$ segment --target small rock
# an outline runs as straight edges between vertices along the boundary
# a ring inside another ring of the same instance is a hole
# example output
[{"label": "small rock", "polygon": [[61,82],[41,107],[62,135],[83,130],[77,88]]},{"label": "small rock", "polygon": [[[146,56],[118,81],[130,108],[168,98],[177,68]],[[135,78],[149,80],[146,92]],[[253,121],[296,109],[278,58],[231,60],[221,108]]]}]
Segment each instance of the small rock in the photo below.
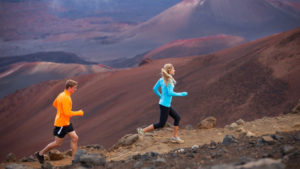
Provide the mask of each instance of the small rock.
[{"label": "small rock", "polygon": [[51,161],[55,161],[64,159],[64,155],[58,150],[52,150],[49,152],[49,156]]},{"label": "small rock", "polygon": [[5,169],[31,169],[31,168],[20,164],[12,163],[7,165],[6,164]]},{"label": "small rock", "polygon": [[295,135],[294,136],[294,140],[296,141],[300,141],[300,133],[299,133]]},{"label": "small rock", "polygon": [[165,125],[165,127],[169,128],[173,128],[173,124],[172,126],[168,121]]},{"label": "small rock", "polygon": [[137,155],[133,155],[132,158],[132,159],[136,160],[140,160],[142,156],[140,155],[142,154],[135,154]]},{"label": "small rock", "polygon": [[284,155],[291,154],[289,153],[293,152],[294,149],[296,149],[292,146],[288,145],[284,145],[281,150],[282,154]]},{"label": "small rock", "polygon": [[267,143],[267,144],[271,145],[275,144],[275,141],[271,136],[267,135],[268,136],[263,136],[261,137],[263,142],[263,143]]},{"label": "small rock", "polygon": [[214,128],[216,125],[216,118],[214,117],[208,117],[206,118],[199,123],[198,126],[199,129],[207,129]]},{"label": "small rock", "polygon": [[150,156],[153,157],[157,157],[159,154],[156,152],[150,152]]},{"label": "small rock", "polygon": [[72,156],[72,150],[66,150],[68,151],[64,152],[64,155],[67,156]]},{"label": "small rock", "polygon": [[173,152],[177,153],[183,153],[185,150],[181,148],[182,149],[178,149]]},{"label": "small rock", "polygon": [[247,133],[247,131],[242,127],[238,128],[237,127],[236,131],[242,133]]},{"label": "small rock", "polygon": [[31,162],[35,161],[34,157],[32,155],[28,157],[24,157],[19,160],[21,162]]},{"label": "small rock", "polygon": [[194,158],[194,154],[190,152],[185,155],[185,156],[189,158]]},{"label": "small rock", "polygon": [[194,145],[191,147],[193,151],[194,150],[195,150],[199,148],[199,145]]},{"label": "small rock", "polygon": [[146,153],[141,156],[141,160],[146,161],[147,160],[151,160],[151,155],[150,157],[149,153]]},{"label": "small rock", "polygon": [[246,136],[249,137],[255,137],[255,134],[249,131],[247,131]]},{"label": "small rock", "polygon": [[229,129],[232,130],[237,128],[239,126],[235,123],[231,123],[233,124],[230,124]]},{"label": "small rock", "polygon": [[44,162],[41,167],[43,169],[53,169],[53,165],[52,167],[51,163],[47,162]]},{"label": "small rock", "polygon": [[241,166],[235,167],[237,169],[284,169],[285,167],[285,165],[280,161],[282,160],[275,160],[268,158],[263,158],[265,159],[260,159],[256,161],[250,162],[247,163]]},{"label": "small rock", "polygon": [[222,144],[225,145],[231,144],[232,143],[236,143],[237,142],[235,138],[231,135],[226,135],[223,140]]},{"label": "small rock", "polygon": [[239,125],[241,125],[245,124],[245,121],[241,119],[240,119],[235,122]]},{"label": "small rock", "polygon": [[194,129],[192,125],[188,124],[188,126],[187,124],[185,128],[188,130],[193,130]]},{"label": "small rock", "polygon": [[105,149],[102,145],[96,144],[91,144],[93,145],[88,145],[85,147],[89,148],[93,148],[99,150],[104,150]]},{"label": "small rock", "polygon": [[162,165],[166,164],[166,160],[163,158],[159,158],[154,161],[155,165]]},{"label": "small rock", "polygon": [[15,154],[11,153],[9,153],[6,157],[6,161],[9,162],[16,162],[16,158]]},{"label": "small rock", "polygon": [[264,144],[264,142],[262,138],[259,138],[257,141],[256,145],[259,146],[265,145]]},{"label": "small rock", "polygon": [[295,114],[300,112],[300,100],[299,100],[297,105],[292,109],[293,110],[290,112]]},{"label": "small rock", "polygon": [[239,158],[239,160],[234,164],[237,165],[241,165],[245,164],[249,161],[250,161],[247,157],[243,156]]},{"label": "small rock", "polygon": [[297,123],[293,125],[293,128],[300,128],[300,123]]},{"label": "small rock", "polygon": [[274,134],[270,136],[275,140],[279,141],[283,139],[283,137],[276,134]]},{"label": "small rock", "polygon": [[211,157],[214,158],[218,158],[222,156],[222,153],[218,151],[218,152],[213,153]]},{"label": "small rock", "polygon": [[139,161],[134,164],[134,168],[138,168],[142,167],[144,163],[141,161]]}]

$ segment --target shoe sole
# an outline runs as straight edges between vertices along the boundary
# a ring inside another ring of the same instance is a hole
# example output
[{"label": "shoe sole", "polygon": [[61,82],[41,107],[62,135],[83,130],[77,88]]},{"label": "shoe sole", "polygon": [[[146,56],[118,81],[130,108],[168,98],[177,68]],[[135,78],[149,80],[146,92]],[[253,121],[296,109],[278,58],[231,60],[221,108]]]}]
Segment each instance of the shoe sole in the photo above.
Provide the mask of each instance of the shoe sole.
[{"label": "shoe sole", "polygon": [[185,142],[174,141],[176,140],[171,140],[172,143],[176,143],[181,144]]}]

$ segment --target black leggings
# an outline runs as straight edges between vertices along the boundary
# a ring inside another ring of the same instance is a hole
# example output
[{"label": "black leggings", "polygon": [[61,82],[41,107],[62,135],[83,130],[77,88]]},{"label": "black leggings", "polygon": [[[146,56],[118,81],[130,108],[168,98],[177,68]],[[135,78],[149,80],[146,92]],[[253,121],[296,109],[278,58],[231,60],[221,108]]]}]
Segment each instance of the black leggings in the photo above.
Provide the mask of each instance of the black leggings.
[{"label": "black leggings", "polygon": [[167,107],[160,105],[159,104],[160,108],[160,119],[158,123],[152,124],[154,125],[154,129],[165,127],[164,126],[168,118],[168,114],[169,115],[174,119],[174,126],[179,126],[180,117],[178,113],[171,107]]}]

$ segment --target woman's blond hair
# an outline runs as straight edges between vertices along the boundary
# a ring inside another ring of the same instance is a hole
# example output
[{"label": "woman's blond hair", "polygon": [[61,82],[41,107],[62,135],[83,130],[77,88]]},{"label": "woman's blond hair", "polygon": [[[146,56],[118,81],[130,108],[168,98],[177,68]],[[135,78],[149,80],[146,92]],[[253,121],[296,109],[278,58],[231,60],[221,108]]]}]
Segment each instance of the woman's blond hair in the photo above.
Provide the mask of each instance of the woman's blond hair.
[{"label": "woman's blond hair", "polygon": [[174,67],[172,64],[168,63],[169,64],[165,64],[163,68],[161,69],[161,73],[164,80],[165,85],[168,86],[168,83],[172,83],[172,80],[175,85],[176,83],[176,82],[172,75],[170,73],[171,70],[175,68]]}]

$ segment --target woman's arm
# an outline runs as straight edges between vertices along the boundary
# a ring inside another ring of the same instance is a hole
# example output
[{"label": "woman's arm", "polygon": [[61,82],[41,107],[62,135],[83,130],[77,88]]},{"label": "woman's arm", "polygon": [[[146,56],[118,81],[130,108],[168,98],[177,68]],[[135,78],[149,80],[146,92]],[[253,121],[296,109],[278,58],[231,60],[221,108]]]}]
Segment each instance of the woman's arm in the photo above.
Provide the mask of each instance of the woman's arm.
[{"label": "woman's arm", "polygon": [[167,91],[168,89],[168,95],[171,96],[185,96],[189,93],[185,92],[178,92],[180,93],[174,92],[173,88],[174,90],[174,85],[168,84]]},{"label": "woman's arm", "polygon": [[160,88],[160,79],[159,79],[153,88],[154,93],[160,97],[161,97],[161,94],[158,89]]}]

